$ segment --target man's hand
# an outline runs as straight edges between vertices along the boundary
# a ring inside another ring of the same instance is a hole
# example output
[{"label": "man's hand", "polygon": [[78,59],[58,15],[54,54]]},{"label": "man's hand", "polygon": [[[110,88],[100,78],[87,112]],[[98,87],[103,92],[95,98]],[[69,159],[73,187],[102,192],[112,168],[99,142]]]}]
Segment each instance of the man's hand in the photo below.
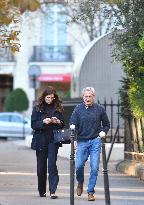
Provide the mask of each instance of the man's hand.
[{"label": "man's hand", "polygon": [[107,135],[106,134],[104,131],[101,131],[99,134],[100,137],[103,138]]},{"label": "man's hand", "polygon": [[77,147],[77,141],[74,141],[74,148],[76,151]]}]

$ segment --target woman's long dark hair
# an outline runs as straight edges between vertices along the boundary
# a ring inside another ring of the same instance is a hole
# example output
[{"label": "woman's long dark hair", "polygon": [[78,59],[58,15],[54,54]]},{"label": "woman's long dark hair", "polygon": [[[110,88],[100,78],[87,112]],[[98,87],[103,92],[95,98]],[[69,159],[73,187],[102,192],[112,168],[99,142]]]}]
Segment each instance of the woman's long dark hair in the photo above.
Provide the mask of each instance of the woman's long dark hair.
[{"label": "woman's long dark hair", "polygon": [[45,102],[45,98],[47,95],[54,94],[54,98],[53,102],[56,110],[59,110],[57,111],[61,112],[63,111],[62,102],[59,98],[58,94],[56,92],[55,88],[52,86],[48,86],[42,93],[38,99],[35,104],[37,112],[38,110],[39,112],[42,106],[43,106]]}]

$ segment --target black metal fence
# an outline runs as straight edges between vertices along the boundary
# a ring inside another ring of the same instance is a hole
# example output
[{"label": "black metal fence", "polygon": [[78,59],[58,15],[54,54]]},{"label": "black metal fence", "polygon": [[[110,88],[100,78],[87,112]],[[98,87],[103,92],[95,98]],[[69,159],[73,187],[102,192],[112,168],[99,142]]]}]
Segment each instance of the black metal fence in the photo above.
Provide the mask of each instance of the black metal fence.
[{"label": "black metal fence", "polygon": [[[112,100],[108,103],[105,98],[105,100],[102,102],[98,101],[97,103],[102,105],[105,109],[109,118],[110,122],[110,129],[108,133],[106,138],[106,142],[111,142],[114,134],[116,130],[117,125],[119,125],[118,133],[115,142],[119,143],[123,143],[124,141],[124,121],[120,116],[120,104],[119,99],[117,103],[114,103],[112,99],[110,99]],[[69,119],[73,110],[77,104],[79,104],[81,101],[81,99],[70,99],[72,100],[67,100],[63,102],[64,110],[64,114],[65,122],[67,129],[69,126]]]}]

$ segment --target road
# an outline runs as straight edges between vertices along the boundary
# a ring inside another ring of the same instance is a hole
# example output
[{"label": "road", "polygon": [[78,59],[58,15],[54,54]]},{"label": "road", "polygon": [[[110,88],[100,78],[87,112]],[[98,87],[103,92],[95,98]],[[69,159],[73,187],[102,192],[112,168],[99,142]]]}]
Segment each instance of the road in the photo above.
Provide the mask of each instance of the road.
[{"label": "road", "polygon": [[[54,200],[50,199],[48,192],[46,198],[39,198],[37,191],[37,187],[36,164],[35,151],[32,150],[24,146],[23,143],[16,143],[12,141],[2,141],[1,139],[0,144],[0,205],[64,205],[70,205],[69,195],[69,191],[70,187],[69,183],[70,179],[69,172],[69,160],[65,158],[58,157],[58,164],[57,162],[60,178],[60,180],[57,192],[59,199]],[[111,205],[144,205],[144,182],[136,178],[127,176],[117,172],[115,168],[117,161],[112,161],[109,165],[109,179],[111,199]],[[101,165],[98,179],[97,183],[95,197],[96,195],[96,201],[92,202],[87,202],[87,195],[86,191],[89,172],[89,162],[87,162],[85,169],[85,178],[84,191],[83,196],[79,197],[75,195],[75,205],[85,205],[90,203],[92,205],[105,205],[104,189],[103,184],[103,179],[102,169]],[[75,184],[75,190],[76,188],[76,182]]]}]

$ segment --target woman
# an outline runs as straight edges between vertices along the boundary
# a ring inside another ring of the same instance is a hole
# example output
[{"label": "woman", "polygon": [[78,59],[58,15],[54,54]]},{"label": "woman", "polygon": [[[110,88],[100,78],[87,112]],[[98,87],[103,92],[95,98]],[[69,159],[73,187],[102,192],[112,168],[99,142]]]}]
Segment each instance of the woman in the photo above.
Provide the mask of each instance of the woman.
[{"label": "woman", "polygon": [[41,95],[38,100],[37,100],[32,112],[31,119],[31,126],[34,131],[33,136],[31,147],[32,149],[36,150],[37,164],[38,187],[39,196],[42,197],[46,197],[46,192],[47,170],[47,158],[48,160],[48,170],[49,178],[48,176],[49,186],[50,196],[53,200],[54,199],[58,198],[55,194],[59,180],[58,172],[56,163],[57,159],[57,157],[58,149],[60,145],[53,142],[53,129],[56,129],[63,128],[64,124],[64,120],[62,112],[63,110],[60,99],[59,98],[57,94],[55,89],[51,86],[48,86]]}]

